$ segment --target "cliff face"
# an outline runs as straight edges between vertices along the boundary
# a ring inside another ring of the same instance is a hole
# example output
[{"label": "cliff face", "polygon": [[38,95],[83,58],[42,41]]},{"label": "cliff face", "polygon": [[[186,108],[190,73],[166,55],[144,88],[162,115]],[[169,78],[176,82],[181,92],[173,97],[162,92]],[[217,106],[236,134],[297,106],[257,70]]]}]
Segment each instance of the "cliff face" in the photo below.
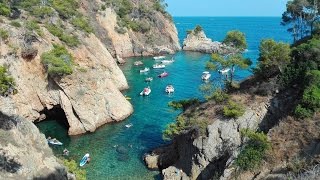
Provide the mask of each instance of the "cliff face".
[{"label": "cliff face", "polygon": [[[104,2],[98,1],[86,1],[82,4],[83,12],[87,13],[90,17],[91,14],[91,20],[96,22],[95,28],[97,32],[97,36],[101,39],[105,39],[109,52],[116,58],[121,58],[135,56],[148,56],[167,53],[171,54],[181,49],[177,34],[177,30],[171,19],[170,15],[154,7],[155,5],[159,5],[157,0],[144,0],[124,1],[121,3],[129,3],[126,7],[127,11],[126,13],[119,12],[119,6],[122,7],[122,5],[118,5],[116,0],[113,2],[108,0]],[[105,6],[105,8],[98,8]]]},{"label": "cliff face", "polygon": [[232,51],[232,48],[222,43],[217,41],[213,41],[209,38],[207,38],[203,30],[196,32],[194,30],[190,32],[189,32],[186,38],[184,39],[183,44],[183,50],[188,51],[193,51],[205,53],[212,53],[227,54],[227,53]]},{"label": "cliff face", "polygon": [[0,159],[1,157],[0,166],[0,177],[3,179],[58,179],[62,180],[67,179],[67,173],[64,167],[59,164],[56,158],[49,147],[47,141],[43,135],[39,131],[35,125],[31,122],[27,120],[17,117],[10,117],[1,113],[0,114]]},{"label": "cliff face", "polygon": [[[1,38],[0,65],[7,66],[8,71],[15,81],[17,94],[4,97],[0,96],[0,110],[21,116],[31,121],[40,121],[46,118],[45,112],[56,107],[61,107],[66,115],[69,126],[69,135],[75,135],[84,133],[88,131],[93,132],[97,128],[105,123],[123,120],[131,114],[133,110],[132,106],[119,91],[129,88],[127,82],[116,62],[115,58],[143,55],[150,55],[165,52],[172,53],[180,48],[175,27],[165,14],[157,11],[151,11],[148,16],[136,19],[134,23],[149,22],[150,28],[146,31],[134,29],[138,27],[132,25],[133,20],[125,21],[132,26],[122,27],[125,32],[117,30],[120,21],[117,8],[120,4],[116,5],[106,4],[106,1],[84,1],[79,1],[78,11],[79,21],[75,18],[67,18],[61,15],[60,10],[67,14],[68,10],[50,5],[44,6],[43,4],[39,7],[50,9],[50,15],[42,15],[38,17],[32,12],[22,10],[15,16],[15,20],[1,16],[0,30],[8,32],[7,39]],[[49,76],[44,66],[41,62],[41,55],[53,49],[53,44],[63,44],[74,58],[73,74],[60,77]],[[132,1],[131,11],[126,17],[136,14],[136,6],[145,2],[147,7],[152,8],[153,1]],[[84,33],[84,24],[81,20],[82,16],[89,18],[89,27],[93,29],[95,33]],[[78,37],[79,42],[77,46],[71,46],[66,42],[72,40],[71,36]],[[28,24],[31,20],[38,23],[39,29],[28,29]],[[56,27],[62,27],[62,32],[51,27],[49,31],[49,25]],[[19,22],[19,26],[13,25],[12,21]],[[28,48],[36,51],[25,53]],[[40,8],[35,4],[32,8]],[[154,26],[150,22],[154,22],[158,26]],[[154,18],[147,21],[146,17]],[[102,11],[101,6],[106,6]]]}]

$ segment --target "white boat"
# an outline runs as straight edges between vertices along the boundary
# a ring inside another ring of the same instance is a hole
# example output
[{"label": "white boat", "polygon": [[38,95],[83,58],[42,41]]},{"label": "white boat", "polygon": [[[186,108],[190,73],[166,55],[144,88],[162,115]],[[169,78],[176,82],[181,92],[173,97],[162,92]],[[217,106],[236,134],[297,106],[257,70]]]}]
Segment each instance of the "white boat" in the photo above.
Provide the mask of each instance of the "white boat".
[{"label": "white boat", "polygon": [[150,87],[147,87],[143,89],[144,90],[140,92],[140,95],[143,96],[148,96],[151,92],[151,91]]},{"label": "white boat", "polygon": [[135,60],[134,65],[137,66],[143,65],[143,62],[141,61],[136,61]]},{"label": "white boat", "polygon": [[153,64],[153,69],[161,69],[165,68],[165,65],[163,64],[155,64],[154,66]]},{"label": "white boat", "polygon": [[157,56],[152,58],[155,60],[158,60],[166,58],[166,56]]},{"label": "white boat", "polygon": [[162,60],[161,63],[164,64],[169,64],[174,62],[174,60],[172,59],[170,60]]},{"label": "white boat", "polygon": [[219,73],[224,74],[228,73],[230,70],[230,68],[226,68],[224,69],[218,70]]},{"label": "white boat", "polygon": [[53,139],[49,138],[47,140],[49,144],[58,145],[63,145],[63,143],[54,138]]},{"label": "white boat", "polygon": [[154,80],[153,79],[152,77],[149,77],[145,79],[146,82],[150,82]]},{"label": "white boat", "polygon": [[145,69],[140,70],[140,73],[148,72],[150,69],[147,67],[143,68]]},{"label": "white boat", "polygon": [[202,80],[208,80],[211,76],[211,74],[207,71],[203,72],[203,73],[201,77]]},{"label": "white boat", "polygon": [[128,128],[132,127],[133,125],[131,122],[130,124],[126,124],[125,127]]},{"label": "white boat", "polygon": [[174,88],[173,85],[167,85],[165,90],[167,94],[168,92],[169,94],[174,92]]}]

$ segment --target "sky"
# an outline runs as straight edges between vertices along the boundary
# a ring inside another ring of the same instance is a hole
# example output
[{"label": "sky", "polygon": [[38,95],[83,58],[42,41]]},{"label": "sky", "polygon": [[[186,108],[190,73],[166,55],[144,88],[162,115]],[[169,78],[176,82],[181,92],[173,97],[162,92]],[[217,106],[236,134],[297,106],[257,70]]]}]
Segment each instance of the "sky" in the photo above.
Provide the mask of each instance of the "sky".
[{"label": "sky", "polygon": [[288,0],[164,0],[169,4],[167,10],[171,15],[176,16],[230,16],[234,17],[241,16],[276,16],[280,17],[285,10],[285,7]]}]

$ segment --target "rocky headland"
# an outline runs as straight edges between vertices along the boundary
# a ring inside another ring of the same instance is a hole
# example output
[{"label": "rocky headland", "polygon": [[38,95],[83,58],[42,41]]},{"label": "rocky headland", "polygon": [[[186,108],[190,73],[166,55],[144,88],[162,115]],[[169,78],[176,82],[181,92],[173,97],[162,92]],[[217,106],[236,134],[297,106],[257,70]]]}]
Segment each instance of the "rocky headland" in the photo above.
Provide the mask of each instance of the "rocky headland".
[{"label": "rocky headland", "polygon": [[187,33],[187,37],[184,39],[182,49],[186,51],[193,51],[198,52],[212,54],[210,53],[227,54],[234,51],[235,50],[231,47],[221,42],[216,41],[212,41],[212,39],[208,38],[205,33],[203,29],[199,26],[193,30],[189,30]]},{"label": "rocky headland", "polygon": [[[146,55],[155,55],[161,53],[173,53],[180,49],[176,29],[168,14],[164,10],[158,1],[139,1],[133,2],[127,1],[125,5],[117,1],[84,1],[77,2],[67,2],[61,6],[75,6],[69,10],[63,9],[57,4],[52,5],[46,4],[39,6],[13,2],[7,6],[16,7],[11,13],[1,17],[0,29],[7,35],[1,38],[1,46],[0,65],[6,66],[8,73],[15,81],[15,94],[0,97],[0,111],[18,115],[31,121],[41,121],[46,119],[47,112],[56,108],[63,110],[68,122],[70,135],[75,135],[93,131],[103,124],[122,120],[129,116],[133,110],[132,106],[124,97],[120,91],[128,88],[127,82],[116,61],[123,62],[122,58],[126,57]],[[47,73],[48,66],[43,64],[41,58],[43,54],[52,50],[55,44],[64,45],[73,58],[72,73],[65,75],[53,76]],[[43,14],[36,14],[30,9],[47,9]]]}]

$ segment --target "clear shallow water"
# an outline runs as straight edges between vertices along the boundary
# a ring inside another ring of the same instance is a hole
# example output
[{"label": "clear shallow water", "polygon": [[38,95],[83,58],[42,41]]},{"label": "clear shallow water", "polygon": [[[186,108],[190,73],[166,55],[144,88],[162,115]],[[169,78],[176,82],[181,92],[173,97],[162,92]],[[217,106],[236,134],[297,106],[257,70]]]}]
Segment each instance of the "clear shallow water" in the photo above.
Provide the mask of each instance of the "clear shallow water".
[{"label": "clear shallow water", "polygon": [[[201,74],[204,69],[206,61],[211,57],[209,55],[198,53],[179,52],[174,55],[176,62],[166,67],[166,71],[169,72],[169,76],[162,79],[155,77],[164,70],[152,70],[146,74],[140,74],[138,70],[144,67],[136,67],[132,65],[135,60],[142,60],[147,67],[151,67],[154,63],[151,57],[128,59],[126,65],[121,67],[131,88],[123,93],[132,98],[131,102],[134,108],[134,114],[124,121],[119,123],[106,125],[100,128],[94,133],[73,137],[67,136],[67,131],[65,127],[53,120],[41,122],[37,125],[42,132],[48,136],[55,137],[64,143],[63,147],[52,147],[56,155],[61,155],[65,146],[70,152],[70,156],[76,160],[80,161],[81,157],[88,152],[91,154],[92,162],[84,167],[87,171],[87,179],[159,179],[158,172],[148,171],[145,167],[142,160],[142,155],[153,148],[166,143],[162,139],[162,132],[168,123],[172,122],[179,112],[171,110],[167,105],[168,101],[179,100],[194,97],[203,97],[199,91],[199,86],[203,83],[200,79]],[[185,36],[186,29],[193,29],[198,23],[204,28],[207,36],[216,40],[222,40],[226,32],[233,29],[238,29],[246,33],[249,46],[246,56],[251,58],[254,62],[258,55],[258,47],[259,43],[262,38],[272,38],[283,41],[290,42],[291,40],[284,27],[280,26],[280,18],[217,18],[213,17],[203,18],[174,18],[179,34],[181,41]],[[149,97],[142,97],[138,95],[143,88],[148,85],[143,80],[151,75],[154,79],[149,85],[152,91]],[[171,82],[175,88],[175,93],[170,96],[164,92],[165,86]],[[240,80],[250,75],[250,71],[243,71],[237,70],[236,79]],[[220,77],[218,73],[212,71],[213,75],[212,80],[217,81]],[[134,125],[130,128],[124,128],[129,123]],[[114,146],[122,147],[116,149]]]}]

